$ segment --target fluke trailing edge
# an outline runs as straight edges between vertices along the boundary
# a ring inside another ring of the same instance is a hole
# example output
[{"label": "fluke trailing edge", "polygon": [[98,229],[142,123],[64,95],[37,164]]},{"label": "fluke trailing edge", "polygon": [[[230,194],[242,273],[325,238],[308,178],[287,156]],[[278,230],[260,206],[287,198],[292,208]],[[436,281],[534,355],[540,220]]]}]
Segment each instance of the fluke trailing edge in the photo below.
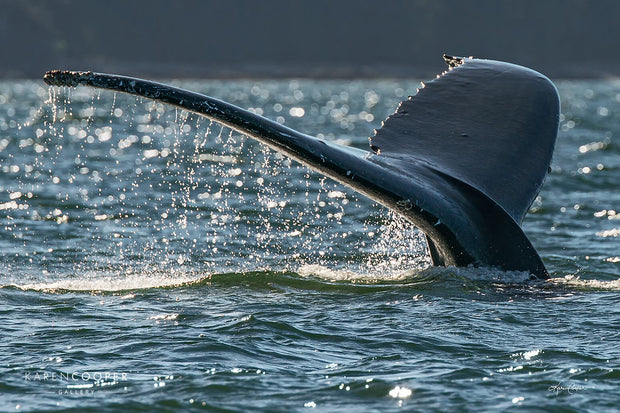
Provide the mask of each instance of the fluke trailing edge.
[{"label": "fluke trailing edge", "polygon": [[520,224],[541,187],[548,171],[556,139],[559,115],[559,98],[555,88],[548,78],[530,69],[507,63],[488,60],[445,57],[450,69],[428,83],[414,96],[402,102],[370,140],[370,152],[328,142],[306,135],[225,102],[193,92],[154,82],[121,76],[88,72],[52,71],[46,73],[44,79],[48,85],[69,86],[85,85],[129,93],[168,103],[205,116],[260,141],[311,168],[348,186],[399,213],[418,227],[426,234],[434,265],[475,266],[492,266],[507,270],[527,271],[539,278],[547,278],[548,274],[540,257],[522,230]]}]

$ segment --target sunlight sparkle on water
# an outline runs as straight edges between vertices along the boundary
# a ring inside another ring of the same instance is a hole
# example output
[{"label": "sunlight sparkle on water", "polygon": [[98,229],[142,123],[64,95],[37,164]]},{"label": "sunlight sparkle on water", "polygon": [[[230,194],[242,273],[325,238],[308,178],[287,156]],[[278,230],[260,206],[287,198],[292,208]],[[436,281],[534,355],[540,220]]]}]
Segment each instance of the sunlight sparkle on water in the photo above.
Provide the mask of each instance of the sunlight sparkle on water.
[{"label": "sunlight sparkle on water", "polygon": [[[107,93],[85,89],[50,88],[48,101],[35,115],[45,120],[34,138],[21,140],[23,149],[31,153],[32,160],[25,165],[3,166],[18,179],[6,202],[0,204],[0,209],[25,212],[26,218],[44,222],[52,221],[65,231],[78,231],[86,237],[70,247],[71,259],[65,259],[57,248],[53,255],[59,267],[72,267],[84,274],[95,274],[104,269],[100,277],[86,277],[80,281],[71,279],[55,280],[53,271],[45,282],[17,283],[27,289],[123,290],[138,287],[134,274],[143,274],[147,286],[156,280],[167,286],[169,282],[142,270],[146,266],[173,270],[182,284],[196,278],[183,268],[190,265],[206,274],[222,271],[242,271],[265,267],[286,269],[333,279],[349,280],[386,276],[393,279],[412,267],[424,268],[430,265],[424,238],[410,225],[345,188],[309,172],[286,158],[228,129],[193,114],[144,99],[113,93],[110,102],[102,103]],[[379,100],[378,94],[367,91],[362,111],[354,112],[347,92],[329,95],[323,108],[301,105],[307,97],[294,81],[282,103],[273,105],[273,111],[301,121],[310,109],[316,116],[323,112],[347,130],[371,118],[369,111]],[[356,216],[369,207],[376,209],[376,217],[363,223],[363,231],[349,229],[358,223]],[[59,199],[57,207],[49,211],[35,202],[44,195]],[[52,243],[53,233],[40,238],[40,243]],[[262,98],[264,89],[257,87],[251,93]],[[114,280],[115,274],[133,274],[123,280]]]},{"label": "sunlight sparkle on water", "polygon": [[389,391],[389,396],[393,397],[394,398],[403,399],[411,397],[412,393],[413,393],[411,389],[404,387],[397,386],[395,387]]}]

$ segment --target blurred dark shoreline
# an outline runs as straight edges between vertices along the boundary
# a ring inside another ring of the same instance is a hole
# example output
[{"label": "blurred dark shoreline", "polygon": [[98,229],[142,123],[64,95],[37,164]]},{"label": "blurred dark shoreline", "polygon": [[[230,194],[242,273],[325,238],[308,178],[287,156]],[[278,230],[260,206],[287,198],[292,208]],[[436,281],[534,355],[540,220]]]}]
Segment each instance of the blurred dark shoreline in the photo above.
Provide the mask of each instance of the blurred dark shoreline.
[{"label": "blurred dark shoreline", "polygon": [[395,0],[382,2],[367,0],[264,1],[168,0],[99,0],[0,0],[0,79],[40,79],[47,69],[89,70],[152,78],[405,78],[429,78],[445,70],[442,53],[508,61],[530,67],[556,79],[620,77],[620,27],[616,20],[620,13],[620,2],[605,0],[593,2],[584,0],[510,1],[480,0],[468,2],[452,0]]}]

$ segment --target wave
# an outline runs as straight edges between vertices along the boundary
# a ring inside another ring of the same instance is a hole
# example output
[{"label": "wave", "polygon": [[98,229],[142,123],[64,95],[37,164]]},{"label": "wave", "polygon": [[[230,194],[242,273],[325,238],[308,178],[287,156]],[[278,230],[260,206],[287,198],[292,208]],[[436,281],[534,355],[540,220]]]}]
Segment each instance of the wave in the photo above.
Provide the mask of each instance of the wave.
[{"label": "wave", "polygon": [[145,290],[164,288],[175,288],[198,283],[203,279],[191,273],[187,273],[155,271],[156,272],[146,272],[102,273],[88,272],[67,279],[51,280],[46,280],[38,282],[18,283],[10,283],[1,287],[10,287],[25,290],[40,291],[53,293],[74,292],[115,292]]},{"label": "wave", "polygon": [[580,277],[572,275],[568,275],[563,277],[552,278],[546,282],[555,286],[571,288],[572,289],[590,291],[594,290],[607,291],[620,291],[620,278],[613,280],[580,279]]},{"label": "wave", "polygon": [[242,286],[252,289],[267,289],[278,291],[290,289],[331,292],[338,291],[342,292],[361,293],[391,289],[406,289],[410,292],[445,296],[453,294],[460,295],[472,293],[493,296],[498,293],[503,295],[507,292],[520,294],[553,293],[561,294],[572,291],[620,291],[620,279],[608,280],[582,279],[573,275],[559,276],[545,281],[531,280],[531,275],[525,272],[507,272],[489,268],[426,267],[404,271],[386,271],[382,268],[370,267],[357,271],[344,268],[333,268],[316,264],[304,264],[293,270],[266,270],[231,272],[210,272],[174,270],[114,271],[86,272],[63,279],[49,279],[38,281],[1,283],[0,288],[14,288],[26,291],[40,291],[50,293],[85,292],[94,293],[114,293],[161,289],[198,288],[209,286],[225,288]]}]

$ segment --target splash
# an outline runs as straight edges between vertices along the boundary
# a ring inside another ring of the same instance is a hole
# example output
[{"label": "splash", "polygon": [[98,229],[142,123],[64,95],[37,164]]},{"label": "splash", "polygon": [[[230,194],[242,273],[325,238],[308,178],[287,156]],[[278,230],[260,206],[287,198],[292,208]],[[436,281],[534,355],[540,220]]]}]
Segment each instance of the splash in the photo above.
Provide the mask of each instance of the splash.
[{"label": "splash", "polygon": [[[314,266],[357,274],[396,278],[406,269],[430,266],[424,237],[409,224],[375,204],[220,125],[193,114],[146,99],[82,89],[49,88],[49,99],[27,123],[36,135],[20,144],[20,163],[14,167],[14,186],[9,189],[10,199],[0,200],[3,210],[11,214],[8,230],[19,247],[6,264],[12,279],[29,278],[43,268],[45,282],[13,283],[38,289],[105,290],[131,289],[142,281],[135,274],[142,274],[144,286],[158,287],[191,281],[182,275],[194,272],[203,274],[236,273],[258,270],[291,271]],[[141,269],[147,266],[166,269],[175,275],[170,280],[147,276]],[[358,120],[367,118],[352,116],[348,121],[347,130]]]},{"label": "splash", "polygon": [[[27,121],[10,126],[11,133],[0,141],[0,152],[11,153],[1,168],[11,182],[0,202],[0,210],[5,216],[5,233],[10,242],[3,247],[6,276],[1,276],[4,286],[21,279],[29,279],[34,286],[39,278],[53,287],[75,277],[87,279],[93,272],[111,280],[141,273],[144,266],[154,266],[182,275],[196,272],[202,274],[243,273],[250,271],[286,271],[323,279],[357,282],[361,280],[401,280],[429,269],[430,261],[423,236],[406,222],[381,207],[301,167],[233,131],[181,110],[148,100],[87,89],[37,88],[36,95],[49,101],[24,115]],[[273,105],[273,112],[285,123],[326,114],[345,131],[355,131],[356,122],[384,116],[373,109],[378,102],[374,93],[366,92],[363,107],[355,109],[353,100],[345,97],[312,92],[325,101],[304,116],[285,118],[282,104]],[[510,283],[526,281],[529,276],[482,269],[447,270],[458,277]],[[549,281],[552,285],[583,288],[618,289],[617,282],[560,278]],[[340,136],[331,132],[321,138],[341,140],[356,145],[355,134]],[[296,85],[289,104],[300,105],[303,96]],[[268,88],[256,86],[257,98],[263,99]],[[237,90],[230,100],[248,98]],[[162,285],[174,284],[174,280],[162,280]],[[157,288],[159,280],[145,284]],[[262,112],[259,102],[253,110]],[[252,85],[240,89],[254,90]]]}]

